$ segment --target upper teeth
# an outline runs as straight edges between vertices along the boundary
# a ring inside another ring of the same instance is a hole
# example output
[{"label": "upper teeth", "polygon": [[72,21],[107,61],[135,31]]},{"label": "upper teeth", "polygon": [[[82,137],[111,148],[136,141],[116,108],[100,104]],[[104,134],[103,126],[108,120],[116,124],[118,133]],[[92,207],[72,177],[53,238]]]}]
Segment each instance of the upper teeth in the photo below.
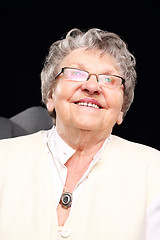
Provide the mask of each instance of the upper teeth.
[{"label": "upper teeth", "polygon": [[99,106],[95,104],[83,102],[78,102],[77,104],[79,105],[91,107],[95,108],[99,108]]}]

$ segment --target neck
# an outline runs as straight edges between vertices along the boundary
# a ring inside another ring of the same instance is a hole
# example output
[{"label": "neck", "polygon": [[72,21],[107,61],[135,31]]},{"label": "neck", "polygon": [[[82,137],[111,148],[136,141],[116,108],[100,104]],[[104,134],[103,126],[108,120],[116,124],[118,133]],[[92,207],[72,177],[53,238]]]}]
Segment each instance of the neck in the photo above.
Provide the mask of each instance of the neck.
[{"label": "neck", "polygon": [[59,126],[59,124],[57,124],[56,127],[58,133],[63,140],[72,148],[83,155],[83,153],[86,154],[86,153],[90,154],[95,153],[100,149],[106,139],[110,136],[111,132],[112,131],[104,131],[88,130],[73,128],[72,128],[69,126]]}]

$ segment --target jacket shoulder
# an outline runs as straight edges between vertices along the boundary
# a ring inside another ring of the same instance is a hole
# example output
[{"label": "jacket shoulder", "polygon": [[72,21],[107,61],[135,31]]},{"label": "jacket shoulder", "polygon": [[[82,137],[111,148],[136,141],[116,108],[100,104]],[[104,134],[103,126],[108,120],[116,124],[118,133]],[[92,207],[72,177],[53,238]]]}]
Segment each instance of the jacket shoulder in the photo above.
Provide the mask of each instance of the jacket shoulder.
[{"label": "jacket shoulder", "polygon": [[[117,175],[121,171],[123,176],[127,176],[127,181],[132,180],[134,187],[144,183],[146,185],[143,187],[147,189],[147,206],[160,192],[160,151],[151,147],[141,144],[133,142],[127,140],[114,135],[112,135],[112,139],[109,145],[105,149],[104,155],[104,159],[109,159],[107,160],[114,164],[114,169],[118,169]],[[105,163],[107,164],[107,161],[103,161]]]},{"label": "jacket shoulder", "polygon": [[4,150],[9,147],[10,148],[14,147],[15,148],[19,148],[23,146],[23,145],[26,146],[26,144],[31,143],[29,144],[30,146],[32,141],[32,144],[37,144],[40,140],[42,137],[41,138],[42,132],[43,131],[40,131],[32,134],[31,134],[23,136],[15,137],[16,138],[1,139],[0,142],[0,152]]},{"label": "jacket shoulder", "polygon": [[0,163],[4,162],[13,161],[23,160],[28,156],[32,154],[32,155],[41,154],[38,152],[42,151],[43,141],[42,131],[39,131],[39,132],[32,134],[27,135],[13,138],[0,140]]},{"label": "jacket shoulder", "polygon": [[112,145],[116,147],[117,151],[118,150],[125,155],[130,155],[131,159],[133,155],[133,157],[140,157],[144,158],[144,157],[148,159],[148,158],[155,157],[159,159],[160,161],[160,151],[159,151],[156,149],[149,146],[134,142],[130,141],[114,135],[112,135]]}]

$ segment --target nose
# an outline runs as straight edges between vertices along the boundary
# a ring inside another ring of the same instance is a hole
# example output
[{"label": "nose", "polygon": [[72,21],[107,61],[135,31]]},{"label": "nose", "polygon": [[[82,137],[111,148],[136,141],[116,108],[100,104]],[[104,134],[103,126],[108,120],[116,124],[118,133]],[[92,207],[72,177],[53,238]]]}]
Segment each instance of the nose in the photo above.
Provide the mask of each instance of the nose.
[{"label": "nose", "polygon": [[93,74],[92,74],[87,81],[83,82],[83,84],[81,86],[82,91],[84,91],[92,95],[95,94],[100,94],[101,92],[101,88],[97,80],[97,76]]}]

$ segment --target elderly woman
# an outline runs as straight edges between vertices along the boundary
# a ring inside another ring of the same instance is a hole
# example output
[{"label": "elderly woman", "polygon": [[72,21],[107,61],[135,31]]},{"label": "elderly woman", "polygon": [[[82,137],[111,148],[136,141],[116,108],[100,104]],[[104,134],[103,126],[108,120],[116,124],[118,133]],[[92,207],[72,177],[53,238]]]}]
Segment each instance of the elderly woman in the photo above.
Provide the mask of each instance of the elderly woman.
[{"label": "elderly woman", "polygon": [[56,119],[56,125],[48,131],[41,131],[35,134],[7,140],[1,140],[0,147],[0,187],[1,191],[0,206],[0,240],[55,240],[59,239],[80,240],[95,240],[99,239],[120,240],[160,240],[160,218],[159,214],[160,204],[160,154],[158,150],[125,140],[111,134],[115,124],[121,124],[133,100],[136,80],[135,63],[135,58],[129,51],[123,40],[117,34],[93,28],[85,32],[75,29],[71,30],[65,38],[52,44],[41,74],[42,86],[42,99],[52,117]]}]

